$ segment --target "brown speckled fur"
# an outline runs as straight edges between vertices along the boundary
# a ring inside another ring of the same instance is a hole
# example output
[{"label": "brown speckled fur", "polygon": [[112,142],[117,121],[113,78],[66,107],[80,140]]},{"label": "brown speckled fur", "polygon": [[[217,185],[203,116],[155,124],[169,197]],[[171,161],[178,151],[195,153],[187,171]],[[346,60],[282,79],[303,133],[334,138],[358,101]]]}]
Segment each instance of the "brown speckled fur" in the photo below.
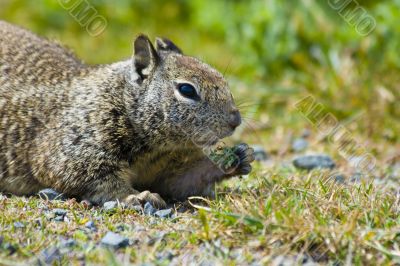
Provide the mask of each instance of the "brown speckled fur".
[{"label": "brown speckled fur", "polygon": [[[31,195],[46,187],[50,187],[69,196],[87,199],[100,204],[106,201],[116,199],[134,204],[149,201],[158,206],[165,204],[160,196],[176,199],[183,199],[191,195],[201,195],[209,193],[212,185],[226,177],[249,172],[253,157],[251,149],[244,145],[241,150],[239,167],[233,173],[225,174],[204,155],[201,148],[193,143],[202,143],[208,139],[211,131],[218,140],[230,135],[235,129],[228,124],[235,107],[227,84],[221,74],[209,66],[192,57],[184,56],[173,43],[165,39],[158,39],[155,49],[146,36],[140,35],[135,42],[135,56],[131,59],[108,65],[89,66],[80,61],[69,51],[57,44],[39,37],[21,28],[0,21],[0,191],[21,195]],[[177,87],[178,82],[190,82],[196,86],[201,98],[197,103],[178,95]]]}]

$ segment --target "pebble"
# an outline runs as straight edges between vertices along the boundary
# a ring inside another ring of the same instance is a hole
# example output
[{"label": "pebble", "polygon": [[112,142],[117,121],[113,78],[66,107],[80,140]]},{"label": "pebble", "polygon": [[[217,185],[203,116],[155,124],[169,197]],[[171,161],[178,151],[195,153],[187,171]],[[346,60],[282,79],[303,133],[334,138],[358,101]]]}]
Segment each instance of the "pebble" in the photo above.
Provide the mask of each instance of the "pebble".
[{"label": "pebble", "polygon": [[72,247],[76,245],[76,241],[74,239],[70,238],[66,239],[62,238],[60,241],[60,247],[63,248],[68,248]]},{"label": "pebble", "polygon": [[167,252],[160,252],[156,254],[156,259],[159,261],[170,261],[174,258],[175,254],[170,251],[165,251]]},{"label": "pebble", "polygon": [[42,251],[40,255],[41,255],[42,260],[45,264],[50,265],[56,264],[57,265],[61,265],[61,253],[59,249],[55,247],[51,247]]},{"label": "pebble", "polygon": [[38,196],[43,199],[52,200],[65,200],[65,199],[62,194],[58,193],[58,192],[50,188],[46,188],[46,189],[41,190],[38,192]]},{"label": "pebble", "polygon": [[17,250],[18,249],[17,246],[14,245],[9,243],[5,243],[3,246],[3,250],[4,249],[8,251],[8,255],[13,255]]},{"label": "pebble", "polygon": [[144,214],[148,215],[152,215],[158,210],[154,208],[151,203],[147,202],[146,202],[144,206]]},{"label": "pebble", "polygon": [[54,219],[54,221],[60,222],[64,222],[64,218],[66,217],[62,216],[55,216]]},{"label": "pebble", "polygon": [[143,210],[144,211],[142,206],[138,205],[132,205],[134,206],[129,206],[128,208],[135,211],[140,214],[143,214]]},{"label": "pebble", "polygon": [[307,138],[310,137],[311,133],[312,132],[308,129],[304,129],[301,134],[302,139],[303,138]]},{"label": "pebble", "polygon": [[363,177],[362,173],[357,172],[353,174],[350,178],[350,182],[357,183],[361,182],[361,180]]},{"label": "pebble", "polygon": [[319,265],[313,261],[311,257],[303,255],[280,255],[276,257],[272,261],[271,265],[276,266],[290,266],[295,265],[310,266],[314,266]]},{"label": "pebble", "polygon": [[306,150],[308,148],[309,144],[307,140],[303,138],[297,138],[292,141],[291,149],[295,152],[300,152]]},{"label": "pebble", "polygon": [[268,159],[268,155],[263,146],[259,145],[254,145],[250,147],[253,148],[254,152],[254,156],[256,161],[266,161]]},{"label": "pebble", "polygon": [[300,169],[311,170],[316,168],[323,169],[323,168],[332,169],[335,167],[335,163],[333,161],[330,156],[324,155],[307,155],[299,157],[298,157],[293,160],[293,163],[295,167]]},{"label": "pebble", "polygon": [[109,202],[105,202],[103,205],[103,209],[106,211],[112,211],[116,209],[118,205],[118,202],[114,201],[107,201]]},{"label": "pebble", "polygon": [[57,209],[53,209],[53,213],[57,216],[65,216],[67,214],[67,210],[63,209],[55,208]]},{"label": "pebble", "polygon": [[23,228],[26,226],[24,224],[18,221],[17,222],[13,222],[15,223],[13,224],[15,228]]},{"label": "pebble", "polygon": [[107,232],[107,234],[102,238],[101,243],[102,244],[108,247],[115,248],[115,249],[122,248],[123,248],[129,245],[129,239],[122,236],[118,234],[111,232]]},{"label": "pebble", "polygon": [[161,218],[170,218],[172,216],[173,212],[172,208],[168,208],[170,209],[165,209],[159,210],[154,213],[154,216]]},{"label": "pebble", "polygon": [[54,216],[54,220],[58,222],[64,222],[66,214],[67,214],[67,211],[64,209],[60,209],[56,208],[58,209],[53,209]]},{"label": "pebble", "polygon": [[334,180],[338,183],[342,183],[341,184],[345,183],[346,178],[345,177],[345,176],[341,174],[338,174],[334,176]]},{"label": "pebble", "polygon": [[91,230],[92,231],[96,231],[97,229],[95,223],[93,221],[89,221],[85,223],[85,227]]}]

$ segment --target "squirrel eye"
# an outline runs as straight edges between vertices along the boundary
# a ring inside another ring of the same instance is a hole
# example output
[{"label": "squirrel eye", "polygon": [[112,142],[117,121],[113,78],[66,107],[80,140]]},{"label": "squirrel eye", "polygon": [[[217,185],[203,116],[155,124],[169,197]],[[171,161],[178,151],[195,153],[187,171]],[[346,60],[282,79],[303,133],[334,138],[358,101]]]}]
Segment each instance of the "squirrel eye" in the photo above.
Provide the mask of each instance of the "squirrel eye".
[{"label": "squirrel eye", "polygon": [[185,97],[195,100],[199,100],[200,98],[197,93],[196,89],[190,84],[186,83],[182,83],[184,84],[179,84],[178,87],[179,93]]}]

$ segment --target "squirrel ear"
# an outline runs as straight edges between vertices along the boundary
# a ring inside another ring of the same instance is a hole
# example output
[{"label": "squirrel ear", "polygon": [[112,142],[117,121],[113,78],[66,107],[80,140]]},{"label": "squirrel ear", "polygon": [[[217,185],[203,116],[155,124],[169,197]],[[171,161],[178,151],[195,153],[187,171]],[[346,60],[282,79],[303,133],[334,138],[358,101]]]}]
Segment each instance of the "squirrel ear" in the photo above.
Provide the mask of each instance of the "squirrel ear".
[{"label": "squirrel ear", "polygon": [[139,74],[142,79],[145,79],[157,65],[159,61],[159,57],[149,38],[145,35],[141,34],[136,39],[134,42],[134,56],[133,63],[137,73]]},{"label": "squirrel ear", "polygon": [[182,54],[182,50],[175,45],[172,41],[166,38],[156,38],[156,50],[159,51],[175,52],[176,53]]}]

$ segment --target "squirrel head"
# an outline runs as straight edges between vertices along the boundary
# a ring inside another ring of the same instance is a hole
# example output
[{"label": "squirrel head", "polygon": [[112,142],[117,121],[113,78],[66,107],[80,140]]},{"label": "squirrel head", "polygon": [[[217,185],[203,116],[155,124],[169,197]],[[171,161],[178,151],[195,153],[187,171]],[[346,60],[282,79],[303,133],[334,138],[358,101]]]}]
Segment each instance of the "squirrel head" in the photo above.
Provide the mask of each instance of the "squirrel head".
[{"label": "squirrel head", "polygon": [[140,94],[140,99],[131,103],[135,105],[131,110],[131,121],[138,121],[155,136],[161,136],[164,141],[179,144],[184,140],[189,140],[199,145],[213,145],[219,140],[232,134],[237,126],[241,124],[241,116],[235,104],[227,82],[221,73],[210,66],[193,57],[187,56],[170,40],[163,38],[157,38],[155,48],[146,35],[139,35],[134,42],[134,53],[130,75],[131,84],[134,84],[136,92]]}]

